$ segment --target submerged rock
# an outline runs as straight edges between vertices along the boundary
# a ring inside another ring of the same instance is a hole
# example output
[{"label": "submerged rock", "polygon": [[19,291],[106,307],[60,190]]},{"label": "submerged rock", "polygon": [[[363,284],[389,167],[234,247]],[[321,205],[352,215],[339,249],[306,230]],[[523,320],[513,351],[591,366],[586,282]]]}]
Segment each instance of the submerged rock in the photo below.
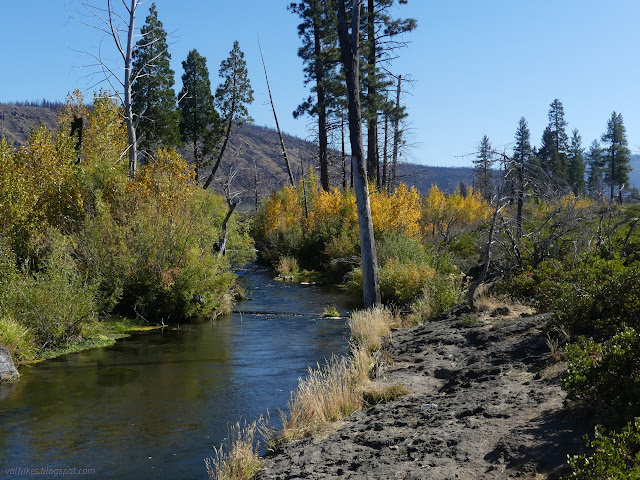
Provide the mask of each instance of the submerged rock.
[{"label": "submerged rock", "polygon": [[0,383],[5,382],[9,382],[17,378],[19,374],[14,364],[10,354],[8,350],[4,347],[0,345]]}]

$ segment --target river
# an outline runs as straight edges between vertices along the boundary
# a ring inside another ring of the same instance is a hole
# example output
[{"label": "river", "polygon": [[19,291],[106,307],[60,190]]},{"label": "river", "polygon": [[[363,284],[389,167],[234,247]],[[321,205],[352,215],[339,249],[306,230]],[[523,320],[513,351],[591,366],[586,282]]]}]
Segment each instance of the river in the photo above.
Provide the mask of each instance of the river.
[{"label": "river", "polygon": [[[206,479],[205,460],[227,435],[229,425],[241,419],[253,420],[268,410],[277,418],[277,409],[285,407],[298,378],[305,375],[307,368],[335,354],[346,354],[348,346],[348,336],[344,320],[322,318],[323,307],[334,304],[342,315],[347,315],[354,306],[353,299],[335,290],[317,286],[275,282],[266,268],[251,264],[237,272],[251,299],[238,303],[237,312],[212,322],[181,324],[178,329],[137,335],[119,341],[112,347],[91,350],[54,359],[21,369],[22,377],[16,384],[0,388],[0,478],[33,478],[24,469],[69,469],[75,478],[126,479],[162,478],[181,479]],[[53,478],[45,473],[37,478]]]}]

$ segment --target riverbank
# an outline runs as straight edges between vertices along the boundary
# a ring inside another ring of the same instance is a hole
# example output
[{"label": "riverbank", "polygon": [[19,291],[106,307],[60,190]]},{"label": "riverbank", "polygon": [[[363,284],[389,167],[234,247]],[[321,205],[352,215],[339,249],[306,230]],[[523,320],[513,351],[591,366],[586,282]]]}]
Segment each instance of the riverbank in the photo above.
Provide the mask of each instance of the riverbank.
[{"label": "riverbank", "polygon": [[105,320],[97,321],[86,329],[88,330],[80,341],[79,341],[55,348],[51,348],[41,351],[34,350],[20,353],[28,355],[23,360],[15,361],[16,366],[29,365],[70,354],[97,348],[104,348],[115,344],[117,340],[123,339],[135,334],[144,333],[165,328],[174,328],[161,325],[151,325],[147,324],[141,320],[137,320],[121,317],[113,317]]},{"label": "riverbank", "polygon": [[278,452],[266,455],[258,479],[321,478],[488,479],[520,478],[531,479],[557,478],[566,471],[567,454],[576,454],[584,449],[583,435],[592,431],[593,425],[589,419],[579,418],[562,409],[565,396],[559,382],[566,366],[550,349],[544,329],[550,315],[518,315],[499,309],[490,314],[472,313],[462,306],[423,325],[404,330],[394,330],[384,345],[378,377],[389,383],[400,383],[412,392],[390,402],[356,412],[334,425],[331,432],[285,445]]}]

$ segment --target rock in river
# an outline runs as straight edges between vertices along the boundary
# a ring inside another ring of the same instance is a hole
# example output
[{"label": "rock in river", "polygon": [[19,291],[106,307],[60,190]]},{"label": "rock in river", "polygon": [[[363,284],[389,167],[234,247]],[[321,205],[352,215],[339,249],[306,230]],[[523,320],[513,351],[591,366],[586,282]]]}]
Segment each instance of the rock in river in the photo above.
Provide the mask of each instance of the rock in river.
[{"label": "rock in river", "polygon": [[0,345],[0,383],[14,380],[19,374],[14,364],[10,354],[8,350],[4,347]]}]

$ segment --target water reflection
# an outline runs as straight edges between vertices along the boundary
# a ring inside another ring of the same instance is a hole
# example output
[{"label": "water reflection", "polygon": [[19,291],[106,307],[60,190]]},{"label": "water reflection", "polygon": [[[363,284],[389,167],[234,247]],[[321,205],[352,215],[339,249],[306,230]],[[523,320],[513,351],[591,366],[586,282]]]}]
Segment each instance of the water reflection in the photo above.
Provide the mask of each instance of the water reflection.
[{"label": "water reflection", "polygon": [[[347,343],[344,321],[323,319],[320,315],[324,307],[334,303],[343,314],[350,309],[349,299],[339,293],[314,286],[287,285],[273,281],[265,270],[252,266],[241,275],[252,299],[239,305],[244,314],[237,313],[213,323],[181,325],[180,331],[167,331],[125,339],[110,348],[78,353],[22,369],[22,378],[18,384],[0,388],[0,466],[11,468],[96,468],[96,475],[89,477],[107,479],[168,477],[186,479],[206,478],[203,460],[227,435],[227,425],[243,417],[250,419],[285,406],[299,376],[304,375],[307,367],[335,353],[346,353]],[[13,478],[31,478],[18,475]]]}]

